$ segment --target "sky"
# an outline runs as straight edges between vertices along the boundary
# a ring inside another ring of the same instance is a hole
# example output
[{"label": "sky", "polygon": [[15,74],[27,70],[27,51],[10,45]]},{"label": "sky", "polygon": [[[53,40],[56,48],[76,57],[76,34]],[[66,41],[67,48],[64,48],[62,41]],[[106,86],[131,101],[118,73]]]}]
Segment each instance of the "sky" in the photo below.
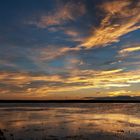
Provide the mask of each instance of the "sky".
[{"label": "sky", "polygon": [[88,97],[105,97],[128,96],[140,96],[140,13],[140,0],[19,0],[1,0],[0,3],[0,99],[84,99]]}]

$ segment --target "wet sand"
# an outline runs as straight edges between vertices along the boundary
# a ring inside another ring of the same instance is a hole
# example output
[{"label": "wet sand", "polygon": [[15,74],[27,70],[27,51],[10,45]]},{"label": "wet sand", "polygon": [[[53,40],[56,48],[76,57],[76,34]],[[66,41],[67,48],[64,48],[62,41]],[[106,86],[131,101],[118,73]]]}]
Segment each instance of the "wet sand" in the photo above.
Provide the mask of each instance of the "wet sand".
[{"label": "wet sand", "polygon": [[0,104],[0,140],[140,140],[140,104],[131,103],[129,104],[117,104],[113,103],[109,104],[105,103],[101,104],[94,104],[90,103],[90,104],[85,103],[73,104],[67,104],[63,103],[64,104],[6,104]]}]

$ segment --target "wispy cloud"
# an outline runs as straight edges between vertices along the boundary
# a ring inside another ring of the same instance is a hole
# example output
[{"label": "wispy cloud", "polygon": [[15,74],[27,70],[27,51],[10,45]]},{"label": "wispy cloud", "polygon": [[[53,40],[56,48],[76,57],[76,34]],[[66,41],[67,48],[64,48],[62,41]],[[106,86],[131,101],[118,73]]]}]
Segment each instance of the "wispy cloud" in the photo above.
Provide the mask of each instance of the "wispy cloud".
[{"label": "wispy cloud", "polygon": [[99,7],[104,11],[105,16],[102,20],[100,25],[98,28],[91,30],[91,35],[85,39],[84,43],[83,43],[79,46],[82,46],[87,49],[89,49],[93,47],[100,47],[105,46],[114,42],[118,42],[122,36],[128,33],[138,29],[140,28],[139,21],[140,23],[140,3],[139,1],[134,5],[132,1],[130,0],[116,0],[118,1],[113,0],[113,1],[106,2]]},{"label": "wispy cloud", "polygon": [[131,93],[131,91],[123,90],[118,90],[116,91],[112,91],[108,93],[110,97],[111,96],[121,96],[119,95],[123,96],[121,95],[127,95]]},{"label": "wispy cloud", "polygon": [[61,46],[57,45],[59,46],[51,45],[46,46],[48,47],[42,47],[34,49],[33,54],[31,49],[30,53],[31,51],[31,56],[29,56],[30,58],[31,59],[35,61],[38,59],[38,61],[48,61],[53,60],[64,55],[66,55],[67,52],[73,51],[77,51],[80,49],[78,48],[74,48],[67,46]]},{"label": "wispy cloud", "polygon": [[[101,21],[99,27],[95,28],[95,27],[91,29],[91,33],[88,38],[84,38],[80,36],[81,33],[75,30],[70,29],[62,27],[61,26],[61,31],[62,31],[71,38],[68,38],[73,42],[79,42],[79,45],[75,45],[75,47],[51,47],[45,48],[39,51],[40,54],[39,59],[46,60],[51,60],[64,55],[71,51],[78,51],[84,49],[90,49],[96,47],[102,47],[115,42],[118,42],[122,36],[128,33],[138,29],[140,28],[139,21],[140,23],[140,4],[138,1],[135,5],[131,0],[123,0],[125,1],[117,0],[119,1],[112,0],[114,1],[105,2],[99,6],[97,7],[103,12],[104,16],[104,17]],[[82,15],[86,12],[85,5],[81,3],[77,4],[71,3],[73,2],[69,2],[65,4],[60,6],[54,11],[46,15],[41,15],[40,20],[32,24],[36,24],[38,27],[45,28],[54,25],[59,25],[64,23],[70,20],[75,20],[75,18]],[[55,31],[56,31],[56,28],[50,28]]]},{"label": "wispy cloud", "polygon": [[[25,94],[25,96],[31,95],[38,96],[45,96],[49,93],[52,93],[70,91],[74,92],[83,89],[87,89],[85,90],[91,89],[95,89],[99,88],[106,89],[113,87],[118,88],[123,90],[123,88],[128,87],[135,83],[139,83],[140,76],[140,71],[132,71],[126,72],[120,69],[115,69],[117,70],[98,71],[88,70],[76,70],[70,71],[66,77],[60,74],[40,74],[34,73],[36,74],[24,72],[0,72],[0,82],[2,85],[2,89],[3,89],[1,93],[6,94],[10,94],[13,92]],[[120,92],[116,92],[116,94],[121,94]]]},{"label": "wispy cloud", "polygon": [[73,37],[77,37],[79,34],[77,31],[73,30],[65,30],[64,32],[65,34],[70,36]]},{"label": "wispy cloud", "polygon": [[123,56],[127,56],[128,54],[133,52],[140,51],[140,46],[133,46],[135,47],[131,47],[125,48],[119,51],[119,54]]},{"label": "wispy cloud", "polygon": [[[39,4],[37,7],[35,2],[35,8],[27,7],[30,9],[21,16],[21,23],[19,23],[18,18],[20,14],[19,8],[16,8],[10,22],[7,13],[2,12],[3,16],[7,16],[7,20],[3,20],[3,24],[0,23],[3,30],[0,36],[0,39],[2,43],[0,50],[0,95],[8,94],[10,98],[14,94],[19,95],[39,97],[46,96],[50,94],[56,95],[60,93],[69,93],[69,95],[75,93],[80,96],[81,91],[85,93],[89,93],[97,96],[97,92],[104,93],[100,96],[108,95],[113,96],[132,94],[139,93],[139,87],[137,86],[140,82],[140,64],[139,60],[140,56],[134,54],[139,54],[140,46],[137,39],[138,39],[140,24],[140,0],[108,0],[97,2],[81,0],[75,1],[76,0],[67,1],[57,0],[54,2],[50,2],[48,5],[47,1]],[[120,41],[122,36],[126,35],[131,39],[129,40],[125,39],[121,42],[115,45],[115,42]],[[127,34],[133,31],[133,38]],[[102,48],[102,47],[112,44],[109,48]],[[25,26],[22,21],[27,21]],[[11,12],[11,9],[7,9],[7,12]],[[27,26],[27,24],[31,24],[35,26]],[[93,2],[96,5],[89,5]],[[129,45],[125,45],[126,41]],[[92,48],[97,47],[97,50]]]},{"label": "wispy cloud", "polygon": [[76,3],[69,2],[61,5],[58,5],[54,11],[52,11],[48,14],[41,15],[40,19],[38,20],[40,21],[34,22],[30,22],[30,24],[34,24],[38,26],[38,27],[45,28],[46,28],[53,25],[61,25],[69,21],[73,21],[74,20],[78,17],[84,15],[86,11],[85,6],[81,3],[76,4]]},{"label": "wispy cloud", "polygon": [[3,66],[1,65],[11,67],[13,68],[16,68],[18,66],[16,64],[12,63],[7,60],[0,60],[0,65]]}]

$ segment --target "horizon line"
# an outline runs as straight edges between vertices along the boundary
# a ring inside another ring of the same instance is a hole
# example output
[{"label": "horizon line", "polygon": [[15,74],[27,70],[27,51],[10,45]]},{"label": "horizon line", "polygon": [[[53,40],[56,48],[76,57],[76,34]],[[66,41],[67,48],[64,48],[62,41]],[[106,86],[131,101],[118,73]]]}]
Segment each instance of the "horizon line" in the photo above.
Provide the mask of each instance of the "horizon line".
[{"label": "horizon line", "polygon": [[132,99],[134,100],[128,99],[114,100],[108,100],[104,99],[106,100],[0,100],[0,103],[140,103],[140,100]]}]

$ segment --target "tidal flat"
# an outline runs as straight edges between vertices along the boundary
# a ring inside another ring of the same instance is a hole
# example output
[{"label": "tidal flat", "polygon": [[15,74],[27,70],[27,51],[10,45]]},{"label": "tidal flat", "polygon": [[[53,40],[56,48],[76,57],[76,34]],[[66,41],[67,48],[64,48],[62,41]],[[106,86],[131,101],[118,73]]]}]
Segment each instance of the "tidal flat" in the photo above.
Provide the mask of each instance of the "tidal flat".
[{"label": "tidal flat", "polygon": [[10,104],[2,103],[0,105],[0,140],[140,140],[140,103],[59,103],[17,103],[19,104],[13,103]]}]

